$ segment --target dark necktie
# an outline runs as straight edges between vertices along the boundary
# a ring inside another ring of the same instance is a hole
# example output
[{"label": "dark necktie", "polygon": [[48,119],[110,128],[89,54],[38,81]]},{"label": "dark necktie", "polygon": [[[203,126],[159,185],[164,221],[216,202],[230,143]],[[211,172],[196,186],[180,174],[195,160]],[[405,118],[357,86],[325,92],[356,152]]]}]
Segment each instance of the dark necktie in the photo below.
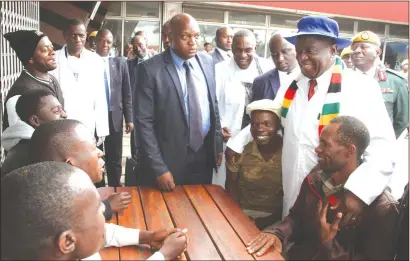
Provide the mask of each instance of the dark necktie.
[{"label": "dark necktie", "polygon": [[189,65],[189,62],[185,61],[184,65],[186,72],[186,82],[188,95],[189,123],[189,144],[190,148],[196,151],[201,147],[203,143],[202,126],[202,118],[200,106],[198,97],[191,69]]},{"label": "dark necktie", "polygon": [[314,79],[315,80],[310,80],[309,83],[308,99],[309,101],[314,94],[315,92],[314,88],[317,86],[317,81]]}]

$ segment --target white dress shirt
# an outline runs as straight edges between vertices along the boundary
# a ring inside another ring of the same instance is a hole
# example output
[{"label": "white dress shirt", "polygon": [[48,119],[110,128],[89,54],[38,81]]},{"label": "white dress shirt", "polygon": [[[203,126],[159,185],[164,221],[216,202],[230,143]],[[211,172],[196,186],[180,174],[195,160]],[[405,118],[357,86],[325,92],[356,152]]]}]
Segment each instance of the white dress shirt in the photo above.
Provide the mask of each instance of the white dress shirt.
[{"label": "white dress shirt", "polygon": [[[105,235],[106,243],[105,247],[120,247],[134,245],[139,245],[139,234],[140,230],[138,229],[127,228],[106,222],[105,227]],[[150,257],[146,260],[165,260],[165,259],[161,252],[157,251]],[[91,256],[81,260],[101,260],[101,255],[97,252]]]},{"label": "white dress shirt", "polygon": [[228,52],[227,52],[216,46],[215,49],[217,49],[222,56],[225,61],[228,60],[233,57],[232,51],[229,51],[229,55],[231,56],[228,56]]},{"label": "white dress shirt", "polygon": [[[367,127],[370,133],[371,141],[364,154],[365,161],[353,172],[346,183],[345,188],[351,191],[368,205],[383,191],[391,176],[393,159],[392,152],[392,146],[395,140],[395,135],[384,105],[384,101],[378,87],[378,83],[373,79],[363,74],[350,70],[344,70],[342,75],[341,102],[340,115],[347,115],[355,117],[362,121]],[[296,199],[303,181],[306,176],[317,163],[317,156],[314,150],[319,143],[318,129],[319,125],[318,116],[321,112],[332,74],[333,66],[317,79],[316,92],[308,102],[309,79],[302,74],[296,78],[298,88],[286,118],[281,120],[284,127],[284,136],[282,158],[282,166],[284,194],[283,216],[287,215],[289,210],[293,205]],[[244,147],[251,139],[249,126],[234,138],[229,141],[227,145],[237,152],[241,153]],[[281,104],[287,88],[281,88],[274,101]]]},{"label": "white dress shirt", "polygon": [[56,51],[55,55],[57,68],[51,72],[57,79],[60,84],[65,102],[64,106],[68,118],[77,120],[86,125],[92,134],[96,131],[98,137],[104,137],[109,135],[108,113],[104,79],[104,65],[103,61],[99,55],[83,48],[79,58],[66,54],[66,45],[60,50]]}]

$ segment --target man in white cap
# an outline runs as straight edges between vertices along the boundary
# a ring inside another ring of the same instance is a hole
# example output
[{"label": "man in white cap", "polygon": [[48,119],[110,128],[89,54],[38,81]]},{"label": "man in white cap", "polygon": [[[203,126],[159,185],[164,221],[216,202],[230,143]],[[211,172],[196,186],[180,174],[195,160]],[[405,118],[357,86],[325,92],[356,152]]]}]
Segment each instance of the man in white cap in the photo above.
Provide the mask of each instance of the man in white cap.
[{"label": "man in white cap", "polygon": [[252,218],[259,229],[262,229],[275,222],[281,220],[283,195],[282,188],[282,169],[281,164],[282,138],[277,132],[281,128],[280,121],[280,107],[268,98],[250,103],[247,107],[247,112],[250,116],[252,125],[251,130],[253,140],[245,146],[244,152],[227,165],[227,177],[226,188],[231,197],[238,202],[240,206],[246,214]]},{"label": "man in white cap", "polygon": [[[284,138],[282,158],[282,165],[284,196],[283,216],[286,216],[296,199],[303,180],[317,163],[315,149],[319,143],[319,136],[323,128],[334,118],[340,115],[354,116],[363,122],[370,131],[370,144],[364,153],[364,163],[357,168],[348,179],[344,186],[347,191],[343,203],[347,207],[343,217],[342,224],[354,222],[365,206],[373,202],[386,186],[392,172],[391,148],[395,137],[377,82],[371,78],[352,70],[346,70],[341,59],[337,55],[337,49],[349,46],[351,42],[338,37],[339,30],[337,22],[326,17],[318,16],[305,16],[298,23],[298,33],[292,37],[284,37],[290,42],[295,44],[298,62],[302,72],[291,85],[275,98],[275,102],[282,105],[281,113],[284,130]],[[228,142],[227,146],[238,153],[242,153],[244,146],[251,140],[248,127]],[[368,171],[371,165],[377,166],[380,172],[376,173]],[[369,184],[363,190],[364,183]]]}]

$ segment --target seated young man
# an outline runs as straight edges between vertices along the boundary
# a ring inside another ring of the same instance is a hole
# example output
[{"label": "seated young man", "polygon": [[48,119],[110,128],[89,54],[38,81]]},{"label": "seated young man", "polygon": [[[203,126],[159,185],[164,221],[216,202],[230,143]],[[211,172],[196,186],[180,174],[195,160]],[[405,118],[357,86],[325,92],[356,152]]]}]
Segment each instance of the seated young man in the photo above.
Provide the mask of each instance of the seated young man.
[{"label": "seated young man", "polygon": [[234,159],[231,163],[226,162],[227,170],[227,175],[226,188],[231,197],[237,201],[245,213],[252,218],[259,229],[262,229],[268,225],[281,220],[283,195],[282,190],[282,173],[281,164],[282,138],[278,133],[280,126],[280,107],[276,109],[274,101],[267,99],[253,102],[247,106],[247,112],[251,118],[251,133],[254,140],[247,144],[242,154]]},{"label": "seated young man", "polygon": [[170,260],[175,258],[183,252],[186,247],[186,235],[177,228],[170,229],[165,233],[158,231],[151,232],[127,228],[112,224],[105,224],[103,212],[105,208],[101,201],[97,190],[87,174],[81,170],[61,162],[43,162],[26,166],[13,171],[1,180],[1,260],[102,260],[98,253],[104,246],[115,246],[119,247],[127,245],[148,244],[160,247],[159,251],[153,254],[149,260]]},{"label": "seated young man", "polygon": [[[101,181],[103,177],[104,167],[103,152],[96,147],[95,138],[87,130],[86,126],[78,121],[66,119],[64,120],[47,122],[36,128],[32,136],[29,146],[29,151],[30,163],[35,163],[45,161],[55,161],[64,162],[81,169],[86,172],[94,183]],[[126,192],[114,193],[105,200],[103,202],[106,208],[105,215],[107,220],[112,219],[112,212],[117,212],[127,208],[132,196]]]},{"label": "seated young man", "polygon": [[[323,130],[320,136],[319,144],[315,150],[318,157],[318,164],[304,180],[296,201],[289,213],[279,225],[269,227],[248,244],[247,252],[261,256],[270,249],[282,253],[282,246],[286,246],[290,241],[294,242],[287,253],[289,260],[308,259],[337,260],[391,260],[393,247],[391,243],[393,238],[395,223],[398,217],[398,203],[387,189],[375,199],[373,203],[363,209],[354,225],[339,226],[340,221],[345,212],[343,201],[347,193],[352,193],[344,189],[344,185],[351,174],[362,162],[362,156],[370,140],[369,131],[362,122],[352,116],[340,116],[332,120]],[[372,184],[372,180],[368,180],[368,184],[362,184],[364,189]],[[368,171],[377,173],[377,168],[370,167]]]},{"label": "seated young man", "polygon": [[1,141],[4,148],[8,153],[2,166],[2,175],[3,175],[26,164],[27,160],[27,155],[28,141],[30,140],[35,128],[46,122],[54,120],[65,119],[67,116],[60,103],[51,91],[43,90],[33,90],[35,91],[30,91],[20,96],[19,97],[16,104],[16,112],[20,119],[14,124],[5,129],[2,135]]}]

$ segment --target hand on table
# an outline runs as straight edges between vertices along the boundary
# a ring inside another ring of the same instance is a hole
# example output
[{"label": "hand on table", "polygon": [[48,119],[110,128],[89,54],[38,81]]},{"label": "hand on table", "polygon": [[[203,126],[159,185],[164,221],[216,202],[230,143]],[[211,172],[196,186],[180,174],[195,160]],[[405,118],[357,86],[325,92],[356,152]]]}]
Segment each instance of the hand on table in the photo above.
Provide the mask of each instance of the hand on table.
[{"label": "hand on table", "polygon": [[114,193],[110,195],[107,199],[109,201],[111,208],[113,212],[118,212],[122,210],[126,209],[131,201],[131,195],[127,192],[122,192],[120,193]]},{"label": "hand on table", "polygon": [[174,190],[175,188],[175,184],[173,178],[173,176],[171,172],[166,172],[166,173],[158,177],[157,178],[157,185],[160,190],[169,192]]},{"label": "hand on table", "polygon": [[163,245],[159,251],[163,254],[165,260],[173,260],[177,258],[186,250],[188,242],[188,238],[186,234],[188,230],[186,229],[185,229],[177,231],[169,236],[164,240]]},{"label": "hand on table", "polygon": [[270,233],[266,233],[262,232],[254,239],[247,244],[247,250],[249,254],[253,254],[257,251],[256,256],[261,256],[265,254],[269,249],[273,247],[273,251],[278,253],[279,254],[283,253],[282,252],[282,243],[280,239],[277,236]]}]

